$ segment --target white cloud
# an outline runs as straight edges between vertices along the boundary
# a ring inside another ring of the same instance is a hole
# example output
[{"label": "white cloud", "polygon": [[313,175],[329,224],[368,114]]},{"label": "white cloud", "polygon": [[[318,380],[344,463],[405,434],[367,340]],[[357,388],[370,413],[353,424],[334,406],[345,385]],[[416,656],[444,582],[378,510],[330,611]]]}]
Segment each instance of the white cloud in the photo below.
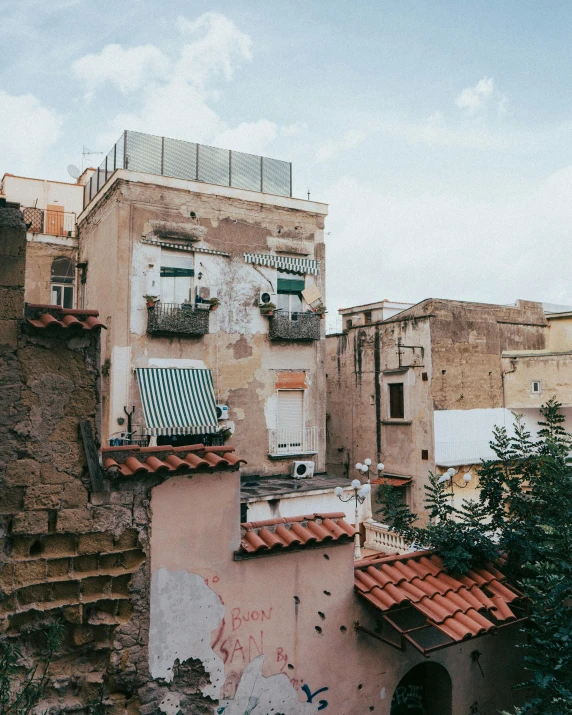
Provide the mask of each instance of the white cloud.
[{"label": "white cloud", "polygon": [[361,183],[352,177],[344,177],[323,192],[330,204],[327,244],[328,306],[332,314],[340,307],[363,304],[385,298],[414,302],[430,297],[490,302],[511,303],[520,298],[572,305],[572,290],[569,279],[572,268],[572,255],[568,249],[572,227],[569,198],[572,193],[572,170],[571,166],[528,188],[521,184],[506,188],[506,197],[500,198],[495,190],[481,199],[453,187],[445,191],[420,193],[388,190]]},{"label": "white cloud", "polygon": [[252,41],[249,36],[239,30],[235,24],[224,15],[214,12],[206,12],[193,22],[183,17],[178,18],[178,26],[182,34],[192,38],[192,42],[184,45],[179,59],[176,65],[175,72],[178,77],[201,87],[205,86],[210,79],[219,76],[229,82],[233,76],[235,62],[252,59]]},{"label": "white cloud", "polygon": [[135,91],[155,80],[167,78],[170,66],[170,62],[160,49],[152,45],[144,45],[125,49],[117,44],[111,44],[104,47],[100,53],[86,55],[74,62],[72,68],[75,74],[85,83],[89,96],[99,87],[107,82],[115,85],[124,93]]},{"label": "white cloud", "polygon": [[205,12],[195,22],[179,16],[176,26],[184,40],[177,57],[170,60],[159,47],[148,45],[125,49],[118,45],[107,45],[100,53],[83,57],[74,64],[75,71],[91,93],[106,83],[116,84],[123,92],[138,90],[138,103],[134,110],[117,114],[111,121],[108,129],[99,138],[102,146],[110,145],[124,129],[128,129],[206,143],[251,153],[264,153],[278,136],[301,132],[301,125],[282,126],[264,118],[230,127],[210,105],[220,99],[220,92],[212,86],[218,80],[230,82],[238,65],[252,58],[252,39],[221,13]]},{"label": "white cloud", "polygon": [[455,101],[456,105],[470,116],[475,115],[488,109],[491,107],[495,107],[499,115],[506,113],[508,105],[508,97],[495,89],[495,84],[493,78],[487,77],[483,77],[474,86],[463,89]]},{"label": "white cloud", "polygon": [[14,96],[0,90],[0,156],[4,163],[5,170],[9,172],[12,167],[18,167],[17,172],[33,175],[40,170],[46,151],[59,139],[62,122],[62,117],[54,110],[45,106],[34,96],[30,94]]},{"label": "white cloud", "polygon": [[316,160],[319,162],[324,162],[329,160],[344,152],[356,147],[366,138],[367,134],[363,130],[348,130],[340,139],[335,140],[331,140],[319,147],[316,153]]}]

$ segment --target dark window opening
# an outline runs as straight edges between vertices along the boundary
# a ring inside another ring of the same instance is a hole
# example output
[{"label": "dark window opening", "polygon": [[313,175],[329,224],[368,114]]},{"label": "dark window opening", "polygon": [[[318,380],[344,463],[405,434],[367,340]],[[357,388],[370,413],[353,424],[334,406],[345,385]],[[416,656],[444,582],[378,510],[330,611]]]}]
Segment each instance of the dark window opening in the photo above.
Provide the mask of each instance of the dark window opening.
[{"label": "dark window opening", "polygon": [[346,329],[347,329],[351,328],[353,324],[351,319],[347,319],[346,322]]},{"label": "dark window opening", "polygon": [[389,389],[390,412],[389,415],[392,419],[404,419],[404,383],[393,383],[388,385]]},{"label": "dark window opening", "polygon": [[372,322],[372,313],[371,311],[368,311],[364,312],[364,323],[367,324],[371,324]]},{"label": "dark window opening", "polygon": [[157,437],[157,446],[171,446],[175,447],[196,445],[197,444],[202,444],[206,446],[221,446],[224,444],[224,440],[220,434],[189,434],[185,435],[161,435]]}]

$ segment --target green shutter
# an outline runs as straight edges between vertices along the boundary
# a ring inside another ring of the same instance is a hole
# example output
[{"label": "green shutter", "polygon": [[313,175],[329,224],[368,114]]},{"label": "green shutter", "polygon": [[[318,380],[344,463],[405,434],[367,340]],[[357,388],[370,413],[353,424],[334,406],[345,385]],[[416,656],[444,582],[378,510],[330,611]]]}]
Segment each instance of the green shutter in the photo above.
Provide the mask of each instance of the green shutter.
[{"label": "green shutter", "polygon": [[293,280],[278,278],[277,281],[277,294],[298,294],[302,292],[305,288],[305,281],[297,279],[298,280]]}]

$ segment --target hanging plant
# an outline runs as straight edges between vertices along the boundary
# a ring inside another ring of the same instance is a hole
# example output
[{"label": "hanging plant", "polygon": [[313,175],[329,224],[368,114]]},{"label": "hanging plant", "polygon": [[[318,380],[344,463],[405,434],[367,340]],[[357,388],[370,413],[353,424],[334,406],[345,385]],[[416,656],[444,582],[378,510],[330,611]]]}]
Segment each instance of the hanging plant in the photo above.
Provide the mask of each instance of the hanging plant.
[{"label": "hanging plant", "polygon": [[272,317],[277,308],[275,304],[268,302],[270,303],[266,303],[260,307],[261,314],[266,316],[268,317]]}]

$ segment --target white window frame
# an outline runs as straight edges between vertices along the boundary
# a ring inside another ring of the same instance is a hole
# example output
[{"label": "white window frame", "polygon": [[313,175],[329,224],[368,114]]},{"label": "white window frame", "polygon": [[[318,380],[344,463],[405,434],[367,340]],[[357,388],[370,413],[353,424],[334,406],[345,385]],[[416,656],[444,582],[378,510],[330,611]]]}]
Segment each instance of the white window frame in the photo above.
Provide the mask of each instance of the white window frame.
[{"label": "white window frame", "polygon": [[[74,285],[69,283],[67,284],[55,282],[50,282],[50,300],[52,305],[60,305],[63,309],[65,302],[65,295],[66,291],[71,291],[71,304],[68,309],[73,309],[75,304],[74,302],[75,298],[75,294]],[[60,301],[54,298],[54,289],[59,290],[61,295]]]},{"label": "white window frame", "polygon": [[[538,396],[542,394],[542,384],[540,380],[532,380],[531,383],[531,395],[536,396]],[[538,385],[538,389],[536,391],[534,388],[535,385]]]}]

